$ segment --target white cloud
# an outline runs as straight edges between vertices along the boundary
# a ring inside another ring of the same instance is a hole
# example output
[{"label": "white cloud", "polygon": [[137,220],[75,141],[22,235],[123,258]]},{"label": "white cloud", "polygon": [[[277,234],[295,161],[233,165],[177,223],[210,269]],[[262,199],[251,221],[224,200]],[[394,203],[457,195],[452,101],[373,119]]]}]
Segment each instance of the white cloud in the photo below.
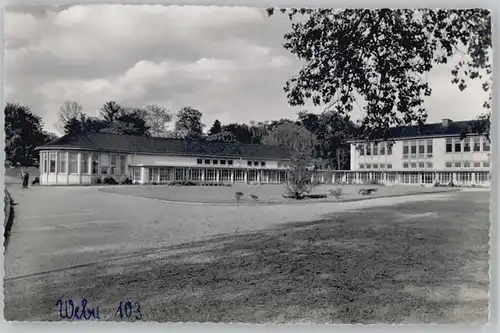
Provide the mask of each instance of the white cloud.
[{"label": "white cloud", "polygon": [[[44,117],[48,129],[53,131],[59,107],[65,99],[75,100],[83,104],[85,111],[92,114],[106,101],[112,100],[132,106],[142,106],[152,103],[160,104],[174,111],[183,106],[189,105],[201,109],[208,127],[217,117],[223,122],[230,122],[295,117],[298,109],[289,107],[282,88],[285,82],[300,69],[302,63],[282,48],[283,36],[291,27],[288,19],[279,15],[268,18],[265,12],[255,8],[233,7],[141,6],[95,5],[60,8],[34,8],[30,11],[7,12],[5,22],[6,48],[6,92],[8,100],[30,105],[35,112]],[[430,120],[436,121],[445,116],[454,119],[473,118],[482,111],[481,106],[486,96],[477,84],[462,92],[450,83],[449,67],[435,69],[429,76],[434,93],[426,102]]]}]

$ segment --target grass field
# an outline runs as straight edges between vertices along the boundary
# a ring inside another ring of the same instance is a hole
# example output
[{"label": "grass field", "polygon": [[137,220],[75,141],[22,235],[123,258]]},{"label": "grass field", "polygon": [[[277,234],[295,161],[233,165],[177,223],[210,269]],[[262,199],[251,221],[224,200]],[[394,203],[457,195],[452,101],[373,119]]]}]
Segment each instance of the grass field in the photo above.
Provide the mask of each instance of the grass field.
[{"label": "grass field", "polygon": [[[290,223],[254,232],[244,232],[215,236],[208,239],[170,247],[132,259],[117,260],[58,273],[24,278],[22,284],[30,287],[27,293],[7,294],[6,318],[18,318],[24,311],[37,320],[59,320],[53,312],[55,299],[60,296],[71,297],[76,301],[82,297],[91,298],[109,313],[103,319],[112,320],[117,301],[126,298],[140,301],[143,312],[142,321],[282,323],[416,323],[467,324],[487,322],[489,270],[489,192],[464,192],[450,195],[449,200],[410,202],[403,204],[339,213],[313,221]],[[5,282],[6,291],[21,283],[13,280]],[[236,215],[233,223],[241,223]]]},{"label": "grass field", "polygon": [[[323,185],[316,187],[311,194],[328,194],[330,197],[323,199],[306,199],[302,200],[288,199],[283,198],[282,194],[285,190],[285,185],[281,184],[271,185],[254,185],[236,184],[230,187],[168,186],[169,185],[119,186],[109,187],[101,189],[101,191],[120,194],[166,200],[185,202],[220,203],[254,204],[265,203],[281,203],[292,202],[296,203],[330,201],[341,201],[402,195],[433,193],[445,191],[452,191],[457,190],[452,188],[442,188],[411,186],[388,186],[366,185]],[[368,196],[363,196],[357,192],[362,188],[376,188],[378,191]],[[343,193],[342,197],[337,199],[329,194],[329,190],[341,188]],[[236,202],[234,196],[240,190],[244,195],[242,202]],[[254,194],[259,197],[258,201],[251,199],[249,194]]]}]

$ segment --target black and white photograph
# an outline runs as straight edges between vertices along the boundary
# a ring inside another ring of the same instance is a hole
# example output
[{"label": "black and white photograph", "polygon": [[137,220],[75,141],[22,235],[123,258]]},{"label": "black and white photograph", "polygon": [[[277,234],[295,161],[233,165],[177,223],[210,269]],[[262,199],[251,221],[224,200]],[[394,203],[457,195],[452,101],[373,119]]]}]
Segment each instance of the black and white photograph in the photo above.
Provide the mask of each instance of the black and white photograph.
[{"label": "black and white photograph", "polygon": [[490,128],[493,75],[492,20],[490,9],[362,8],[304,8],[96,4],[51,6],[39,5],[7,6],[4,12],[4,103],[5,151],[3,312],[6,322],[114,322],[291,324],[488,324],[490,297],[490,197],[493,156]]}]

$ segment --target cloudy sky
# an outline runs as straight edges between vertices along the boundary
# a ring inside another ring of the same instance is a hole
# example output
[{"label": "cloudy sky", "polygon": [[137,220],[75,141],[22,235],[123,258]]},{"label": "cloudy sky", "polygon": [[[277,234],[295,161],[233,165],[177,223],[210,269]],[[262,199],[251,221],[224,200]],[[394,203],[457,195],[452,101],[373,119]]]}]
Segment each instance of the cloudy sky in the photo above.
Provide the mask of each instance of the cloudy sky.
[{"label": "cloudy sky", "polygon": [[[99,5],[93,6],[10,8],[6,14],[6,101],[26,104],[37,114],[44,118],[46,130],[55,131],[59,107],[64,100],[74,100],[82,104],[87,114],[94,115],[103,103],[110,100],[129,106],[161,105],[174,112],[184,106],[192,106],[203,112],[203,122],[209,126],[216,118],[223,123],[258,121],[285,117],[294,118],[300,109],[289,107],[282,88],[286,80],[299,70],[301,62],[282,48],[283,36],[291,27],[290,21],[282,15],[267,16],[264,10],[245,7],[188,7]],[[442,66],[434,69],[428,76],[434,94],[426,102],[430,122],[446,117],[456,120],[471,119],[483,112],[482,103],[486,98],[478,82],[462,93],[451,82],[450,67]]]}]

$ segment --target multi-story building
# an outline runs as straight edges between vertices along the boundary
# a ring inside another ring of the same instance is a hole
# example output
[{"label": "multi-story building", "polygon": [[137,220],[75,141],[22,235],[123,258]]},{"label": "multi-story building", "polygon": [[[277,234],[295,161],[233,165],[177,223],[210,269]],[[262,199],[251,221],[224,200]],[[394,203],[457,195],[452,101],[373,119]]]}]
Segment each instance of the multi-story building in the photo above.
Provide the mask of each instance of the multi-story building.
[{"label": "multi-story building", "polygon": [[86,133],[77,135],[66,135],[38,148],[40,152],[40,185],[88,185],[97,183],[107,177],[112,177],[117,181],[129,178],[135,183],[163,183],[187,180],[198,182],[237,183],[284,183],[287,178],[287,165],[290,156],[282,147],[261,145],[206,141],[194,141],[101,133]]},{"label": "multi-story building", "polygon": [[459,135],[469,126],[470,121],[462,121],[454,122],[449,119],[443,119],[442,123],[425,124],[420,133],[417,126],[392,129],[392,142],[369,142],[351,141],[351,171],[340,175],[341,179],[346,179],[356,182],[363,182],[373,180],[391,184],[433,184],[437,182],[444,184],[452,182],[457,185],[490,185],[491,154],[490,143],[485,136],[469,134],[462,140]]}]

